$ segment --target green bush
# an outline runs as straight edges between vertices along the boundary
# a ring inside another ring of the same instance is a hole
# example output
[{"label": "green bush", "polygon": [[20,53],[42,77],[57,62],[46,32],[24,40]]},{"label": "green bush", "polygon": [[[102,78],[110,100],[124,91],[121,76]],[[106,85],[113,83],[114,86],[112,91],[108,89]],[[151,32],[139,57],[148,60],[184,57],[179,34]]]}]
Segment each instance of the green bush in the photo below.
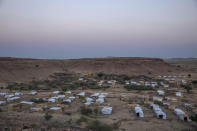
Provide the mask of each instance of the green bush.
[{"label": "green bush", "polygon": [[197,122],[197,114],[193,115],[195,116],[190,116],[190,119],[193,121]]},{"label": "green bush", "polygon": [[190,90],[192,90],[192,87],[191,86],[187,84],[188,85],[182,85],[183,88],[186,89],[187,93],[190,93]]},{"label": "green bush", "polygon": [[188,74],[188,77],[191,78],[191,74]]},{"label": "green bush", "polygon": [[37,98],[34,98],[30,100],[35,103],[44,103],[45,101],[45,100],[41,98],[35,99]]},{"label": "green bush", "polygon": [[87,109],[84,105],[82,108],[81,106],[80,112],[81,110],[81,114],[85,115],[89,115],[92,114],[92,109],[88,108]]},{"label": "green bush", "polygon": [[95,131],[113,131],[113,127],[110,125],[104,124],[97,120],[90,122],[87,127],[89,129]]},{"label": "green bush", "polygon": [[127,85],[123,87],[126,88],[128,91],[133,90],[154,90],[154,87],[149,86],[135,85]]},{"label": "green bush", "polygon": [[37,86],[28,85],[24,84],[11,84],[13,85],[9,85],[5,88],[7,89],[12,90],[33,90],[37,89]]},{"label": "green bush", "polygon": [[158,100],[154,101],[154,105],[155,104],[162,106],[164,104],[160,101],[156,101]]},{"label": "green bush", "polygon": [[192,83],[193,84],[197,84],[197,80],[193,80]]},{"label": "green bush", "polygon": [[110,86],[102,86],[103,90],[104,89],[110,88]]},{"label": "green bush", "polygon": [[99,73],[96,75],[100,78],[103,77],[104,74],[103,73]]},{"label": "green bush", "polygon": [[96,115],[98,114],[99,110],[96,108],[93,110]]},{"label": "green bush", "polygon": [[64,102],[61,102],[61,104],[64,104],[69,105],[70,103],[66,101],[62,101]]}]

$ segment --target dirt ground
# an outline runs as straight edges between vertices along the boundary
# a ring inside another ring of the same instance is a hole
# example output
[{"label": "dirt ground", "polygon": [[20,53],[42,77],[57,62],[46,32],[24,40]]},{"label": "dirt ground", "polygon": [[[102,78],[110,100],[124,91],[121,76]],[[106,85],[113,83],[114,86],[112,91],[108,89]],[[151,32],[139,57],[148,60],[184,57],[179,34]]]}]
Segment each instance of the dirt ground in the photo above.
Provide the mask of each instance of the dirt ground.
[{"label": "dirt ground", "polygon": [[[179,108],[181,109],[189,116],[194,114],[193,109],[197,109],[197,88],[193,88],[189,94],[183,87],[172,85],[168,88],[161,86],[152,90],[131,90],[129,91],[124,88],[124,84],[117,83],[109,88],[96,89],[88,88],[79,88],[71,90],[72,94],[68,94],[64,91],[65,98],[59,99],[54,103],[48,102],[49,97],[50,98],[61,94],[54,94],[53,91],[62,90],[62,85],[59,85],[56,89],[49,85],[48,90],[42,88],[34,90],[38,92],[36,95],[32,95],[28,94],[33,90],[11,90],[1,87],[0,92],[6,92],[10,94],[17,92],[23,93],[18,100],[12,101],[7,101],[4,97],[0,96],[0,101],[6,101],[6,103],[0,105],[0,130],[11,130],[15,131],[22,130],[53,130],[84,131],[88,131],[87,127],[91,121],[97,120],[108,125],[116,125],[115,131],[155,131],[197,131],[197,122],[186,122],[178,119],[178,117],[173,113],[174,108]],[[147,69],[142,71],[150,78],[149,82],[156,80],[159,75],[166,76],[170,75],[183,76],[180,78],[176,78],[176,81],[186,80],[189,84],[192,80],[197,80],[197,76],[196,72],[186,71],[176,70],[176,67],[169,65],[165,63],[166,69],[160,73],[162,69],[156,70],[157,73],[147,74]],[[167,120],[158,119],[150,105],[153,101],[153,96],[155,96],[163,98],[163,103],[169,103],[173,108],[169,106],[159,105],[161,109],[167,114]],[[35,68],[39,68],[38,72],[30,71],[35,73],[35,75],[41,74],[44,69],[46,73],[41,80],[53,72],[63,72],[65,68],[59,68],[58,65],[55,69],[56,62],[46,65],[51,68],[45,70],[42,61],[39,67],[35,67],[35,63],[33,64]],[[87,97],[94,93],[107,93],[104,103],[100,104],[95,102],[95,98],[93,104],[86,106],[84,105],[86,96]],[[36,112],[31,111],[31,107],[40,107],[43,109],[47,106],[48,108],[55,107],[61,107],[61,110],[55,112],[49,111],[49,114],[53,116],[50,120],[46,120],[45,116],[48,111],[44,110]],[[144,118],[138,118],[133,109],[137,103],[141,106],[144,113]],[[31,101],[36,98],[41,98],[46,99],[46,101],[41,103],[34,103],[31,105],[18,104],[22,101]],[[89,115],[85,115],[80,112],[82,107],[93,109],[98,109],[98,114],[93,113]],[[106,106],[112,107],[112,115],[104,115],[101,113],[101,109]],[[62,104],[63,99],[68,99],[71,95],[77,97],[69,104]],[[163,90],[166,94],[163,96],[159,96],[156,90]],[[86,93],[85,97],[79,97],[76,95],[82,91]],[[27,70],[26,66],[25,69],[21,68],[22,69],[15,72],[24,71],[20,76],[25,75]],[[64,83],[67,77],[63,77],[59,80],[61,84]],[[182,97],[175,96],[176,92],[182,92]],[[85,117],[87,121],[78,122],[81,117]],[[79,63],[75,61],[73,63],[72,70],[76,69],[76,63]],[[82,73],[78,76],[83,76],[84,79],[89,79],[85,77],[88,75]],[[183,106],[186,103],[190,104],[192,108]],[[166,100],[165,97],[176,99],[177,100]],[[0,69],[5,74],[6,70]],[[191,79],[186,75],[191,74]],[[8,73],[7,77],[14,72]],[[50,69],[52,69],[51,72],[46,72]],[[100,81],[91,79],[93,81],[99,82]],[[158,63],[163,63],[160,59]],[[19,66],[21,61],[17,61]],[[10,70],[12,66],[8,66]],[[65,64],[64,67],[69,66]],[[172,69],[171,72],[167,70]],[[166,82],[163,78],[162,81]],[[81,66],[79,70],[82,70]],[[30,60],[27,65],[29,65]],[[142,80],[140,79],[135,81]]]}]

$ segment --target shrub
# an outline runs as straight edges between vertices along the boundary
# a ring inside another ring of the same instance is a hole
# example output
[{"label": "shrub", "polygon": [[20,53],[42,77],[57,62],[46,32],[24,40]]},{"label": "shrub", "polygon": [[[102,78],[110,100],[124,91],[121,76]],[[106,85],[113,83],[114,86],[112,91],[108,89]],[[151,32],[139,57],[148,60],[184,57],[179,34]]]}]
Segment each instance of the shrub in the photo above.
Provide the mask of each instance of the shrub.
[{"label": "shrub", "polygon": [[92,114],[92,109],[88,108],[87,108],[83,106],[82,108],[81,106],[80,112],[81,110],[81,114],[85,115],[89,115]]},{"label": "shrub", "polygon": [[65,85],[62,89],[62,91],[67,91],[68,89],[67,85],[66,87]]},{"label": "shrub", "polygon": [[195,116],[190,116],[190,119],[193,121],[197,122],[197,114],[193,115]]},{"label": "shrub", "polygon": [[97,120],[90,122],[87,127],[89,129],[95,131],[113,131],[113,129],[111,125],[104,124]]},{"label": "shrub", "polygon": [[188,74],[188,77],[191,78],[191,74]]},{"label": "shrub", "polygon": [[127,85],[123,87],[126,88],[128,91],[133,90],[153,90],[154,88],[150,86],[146,86],[136,85]]},{"label": "shrub", "polygon": [[192,90],[192,87],[189,85],[182,85],[184,89],[185,88],[188,94],[189,92],[190,94],[190,90]]},{"label": "shrub", "polygon": [[96,75],[100,78],[103,77],[104,74],[103,73],[99,73]]},{"label": "shrub", "polygon": [[69,105],[70,103],[66,101],[62,101],[61,104],[64,104]]},{"label": "shrub", "polygon": [[45,101],[45,100],[41,98],[35,99],[37,98],[34,98],[30,100],[35,103],[44,103]]},{"label": "shrub", "polygon": [[99,111],[98,110],[96,107],[94,110],[93,110],[96,115],[97,115]]},{"label": "shrub", "polygon": [[47,121],[50,120],[52,117],[53,116],[47,113],[49,112],[45,113],[44,117],[46,121],[47,119]]},{"label": "shrub", "polygon": [[193,84],[197,84],[197,80],[193,80],[192,83]]},{"label": "shrub", "polygon": [[62,91],[57,94],[63,95],[66,93],[63,91]]},{"label": "shrub", "polygon": [[160,101],[156,100],[155,102],[154,100],[154,104],[156,104],[162,106],[164,104]]},{"label": "shrub", "polygon": [[102,86],[103,90],[104,89],[110,88],[110,86]]}]

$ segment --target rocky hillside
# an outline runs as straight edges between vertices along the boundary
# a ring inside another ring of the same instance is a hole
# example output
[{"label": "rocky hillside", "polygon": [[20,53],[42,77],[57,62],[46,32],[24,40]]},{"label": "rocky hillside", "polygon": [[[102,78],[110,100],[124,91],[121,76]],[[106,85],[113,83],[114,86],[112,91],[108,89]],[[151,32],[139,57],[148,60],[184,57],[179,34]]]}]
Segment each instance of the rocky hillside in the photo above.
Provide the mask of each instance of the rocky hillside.
[{"label": "rocky hillside", "polygon": [[0,58],[0,83],[17,82],[25,82],[33,80],[40,80],[45,79],[50,75],[56,72],[64,72],[65,70],[86,74],[102,72],[108,74],[116,74],[137,75],[151,75],[155,74],[176,73],[182,71],[182,69],[175,66],[170,65],[162,60],[163,59],[151,58],[99,58],[81,59],[59,60],[46,60],[34,59],[12,58],[7,58],[3,57],[5,58]]}]

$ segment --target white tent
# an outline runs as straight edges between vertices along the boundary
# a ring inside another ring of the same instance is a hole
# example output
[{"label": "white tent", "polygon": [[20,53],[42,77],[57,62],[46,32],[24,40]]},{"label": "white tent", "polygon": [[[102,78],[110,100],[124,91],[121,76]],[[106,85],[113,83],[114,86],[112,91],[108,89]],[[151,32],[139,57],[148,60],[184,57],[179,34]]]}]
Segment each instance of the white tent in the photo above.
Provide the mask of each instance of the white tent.
[{"label": "white tent", "polygon": [[0,101],[0,105],[6,103],[5,101]]},{"label": "white tent", "polygon": [[100,98],[96,99],[96,102],[99,103],[104,103],[104,98]]},{"label": "white tent", "polygon": [[178,108],[176,108],[175,110],[174,108],[174,113],[177,115],[180,120],[189,121],[187,122],[191,121],[188,116],[186,116],[185,112]]},{"label": "white tent", "polygon": [[180,92],[176,92],[176,96],[182,96],[182,93]]},{"label": "white tent", "polygon": [[56,99],[52,98],[49,98],[48,101],[54,103],[55,103]]},{"label": "white tent", "polygon": [[160,95],[164,95],[164,91],[162,90],[157,90],[157,93]]},{"label": "white tent", "polygon": [[32,105],[34,102],[22,101],[19,103],[24,104]]},{"label": "white tent", "polygon": [[72,103],[70,102],[72,102],[71,99],[67,99],[62,102]]},{"label": "white tent", "polygon": [[92,102],[93,100],[93,99],[89,97],[86,97],[86,103],[84,104],[88,105],[92,104],[90,103],[94,103]]},{"label": "white tent", "polygon": [[152,106],[155,113],[158,119],[159,118],[164,119],[165,120],[166,118],[166,114],[160,109],[158,105],[152,104],[150,105]]},{"label": "white tent", "polygon": [[142,117],[140,118],[144,117],[143,111],[141,107],[138,105],[134,108],[134,110],[137,116]]},{"label": "white tent", "polygon": [[112,112],[112,107],[103,107],[101,111],[102,113],[102,114],[106,115],[110,115]]},{"label": "white tent", "polygon": [[52,93],[56,94],[60,93],[60,91],[55,91]]},{"label": "white tent", "polygon": [[20,97],[10,97],[12,98],[7,98],[7,101],[10,101],[20,99]]},{"label": "white tent", "polygon": [[85,96],[85,92],[81,92],[76,95],[80,96]]},{"label": "white tent", "polygon": [[50,110],[56,110],[54,111],[59,110],[62,108],[58,107],[51,107]]}]

